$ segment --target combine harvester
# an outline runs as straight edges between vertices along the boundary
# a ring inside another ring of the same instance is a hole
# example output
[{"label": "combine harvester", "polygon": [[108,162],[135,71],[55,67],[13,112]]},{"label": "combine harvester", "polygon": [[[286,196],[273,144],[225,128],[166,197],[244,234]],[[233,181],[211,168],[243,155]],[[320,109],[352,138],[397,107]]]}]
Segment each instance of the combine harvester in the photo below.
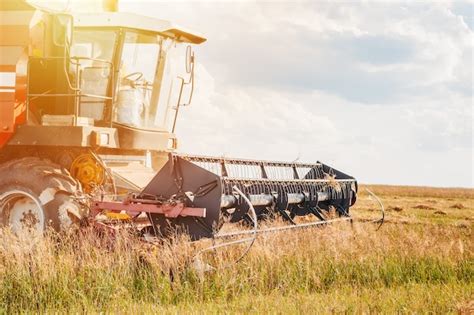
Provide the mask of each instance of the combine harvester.
[{"label": "combine harvester", "polygon": [[176,154],[177,140],[174,134],[180,108],[190,103],[194,87],[194,57],[190,44],[202,44],[206,38],[166,21],[116,11],[117,3],[108,1],[101,13],[66,14],[39,9],[23,0],[1,0],[0,8],[0,225],[9,227],[15,232],[43,233],[49,227],[60,231],[84,220],[106,227],[115,226],[118,221],[145,222],[142,232],[162,236],[178,230],[186,232],[193,240],[223,236],[218,233],[224,222],[252,222],[252,216],[262,219],[279,215],[291,225],[295,225],[295,217],[310,215],[318,220],[313,224],[328,223],[327,214],[333,208],[343,221],[350,219],[349,209],[356,201],[357,185],[356,179],[322,163],[290,163],[183,155]]}]

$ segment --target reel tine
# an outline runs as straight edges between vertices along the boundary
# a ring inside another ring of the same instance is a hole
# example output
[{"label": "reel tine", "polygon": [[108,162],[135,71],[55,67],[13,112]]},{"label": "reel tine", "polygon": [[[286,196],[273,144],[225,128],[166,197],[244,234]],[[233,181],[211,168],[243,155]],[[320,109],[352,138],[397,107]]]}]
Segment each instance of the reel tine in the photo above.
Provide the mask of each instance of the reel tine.
[{"label": "reel tine", "polygon": [[320,210],[317,206],[315,207],[311,207],[310,210],[312,214],[322,221],[326,221],[327,220],[323,217],[321,212]]}]

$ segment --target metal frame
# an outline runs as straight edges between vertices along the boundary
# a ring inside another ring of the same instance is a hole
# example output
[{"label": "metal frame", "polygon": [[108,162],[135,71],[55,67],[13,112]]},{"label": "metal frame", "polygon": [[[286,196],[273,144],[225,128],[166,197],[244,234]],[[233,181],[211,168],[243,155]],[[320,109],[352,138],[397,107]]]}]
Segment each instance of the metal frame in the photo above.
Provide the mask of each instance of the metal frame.
[{"label": "metal frame", "polygon": [[91,217],[94,217],[98,214],[104,211],[117,212],[125,211],[133,216],[142,212],[156,214],[162,214],[167,218],[188,217],[186,216],[206,218],[206,208],[190,207],[185,206],[185,204],[181,202],[164,202],[140,199],[128,199],[123,202],[115,202],[97,201],[92,203],[91,210]]},{"label": "metal frame", "polygon": [[166,37],[170,37],[182,42],[197,44],[200,44],[206,41],[206,38],[197,32],[191,31],[165,20],[156,19],[151,17],[138,15],[129,13],[117,12],[107,12],[101,13],[74,14],[74,24],[78,27],[104,27],[125,28],[129,28],[144,31],[149,31],[154,32]]}]

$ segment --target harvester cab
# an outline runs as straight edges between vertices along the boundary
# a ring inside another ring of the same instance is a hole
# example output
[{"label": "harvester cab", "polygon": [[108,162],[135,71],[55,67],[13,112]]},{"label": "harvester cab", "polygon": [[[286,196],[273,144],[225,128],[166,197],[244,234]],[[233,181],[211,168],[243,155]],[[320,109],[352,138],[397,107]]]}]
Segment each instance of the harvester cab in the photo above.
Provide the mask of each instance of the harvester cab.
[{"label": "harvester cab", "polygon": [[291,163],[184,155],[176,154],[177,141],[174,133],[180,107],[190,103],[194,87],[194,55],[189,45],[203,43],[206,38],[166,21],[120,12],[85,13],[68,15],[42,11],[20,0],[4,0],[0,6],[2,34],[0,41],[0,55],[9,57],[0,59],[0,73],[14,79],[0,90],[0,224],[12,226],[15,231],[24,230],[44,231],[48,226],[60,230],[78,220],[86,218],[96,224],[99,216],[130,221],[145,220],[148,224],[143,231],[157,235],[167,235],[178,230],[188,233],[192,239],[215,237],[224,222],[251,222],[250,209],[260,220],[280,216],[290,224],[297,225],[297,216],[311,215],[320,222],[328,222],[328,213],[332,211],[344,220],[349,219],[349,207],[355,203],[357,188],[355,179],[322,163]]},{"label": "harvester cab", "polygon": [[78,92],[76,114],[80,117],[92,118],[98,124],[102,123],[117,128],[121,147],[129,149],[158,150],[177,148],[172,127],[176,125],[177,109],[185,100],[191,97],[193,83],[194,59],[188,44],[198,44],[204,42],[204,38],[164,21],[136,15],[116,12],[107,12],[95,14],[74,14],[74,26],[73,39],[70,51],[71,68],[76,84],[75,88]]},{"label": "harvester cab", "polygon": [[[97,154],[119,166],[140,163],[144,160],[156,171],[166,162],[167,154],[177,149],[177,140],[174,133],[178,117],[179,107],[190,102],[194,88],[194,55],[189,44],[199,44],[205,41],[204,37],[166,21],[132,14],[106,11],[99,13],[57,13],[38,10],[26,2],[18,0],[5,0],[1,5],[2,22],[1,54],[8,57],[2,59],[2,76],[7,76],[11,81],[3,95],[7,96],[0,121],[4,127],[0,133],[0,145],[5,156],[19,156],[19,151],[30,149],[39,150],[72,172],[85,188],[89,189],[91,185],[101,185],[106,174],[96,156],[82,153],[92,148]],[[117,166],[116,178],[129,189],[145,187],[147,176],[135,176],[136,171]]]}]

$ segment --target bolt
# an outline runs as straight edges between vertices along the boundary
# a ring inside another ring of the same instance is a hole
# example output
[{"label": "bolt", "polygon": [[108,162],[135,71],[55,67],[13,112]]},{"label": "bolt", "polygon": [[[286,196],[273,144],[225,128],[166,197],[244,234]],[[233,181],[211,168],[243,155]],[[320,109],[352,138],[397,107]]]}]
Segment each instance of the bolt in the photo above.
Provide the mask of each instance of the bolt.
[{"label": "bolt", "polygon": [[8,126],[4,126],[3,129],[4,130],[6,131],[10,128]]}]

